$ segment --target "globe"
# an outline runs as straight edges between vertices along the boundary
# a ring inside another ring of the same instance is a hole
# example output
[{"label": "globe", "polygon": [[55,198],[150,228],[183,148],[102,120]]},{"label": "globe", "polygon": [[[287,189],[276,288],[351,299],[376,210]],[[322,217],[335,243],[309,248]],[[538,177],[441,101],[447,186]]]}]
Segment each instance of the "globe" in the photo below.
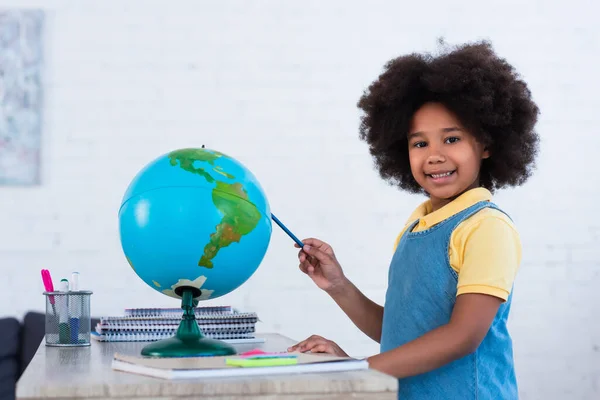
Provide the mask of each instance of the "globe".
[{"label": "globe", "polygon": [[270,208],[264,191],[255,176],[239,161],[221,152],[203,148],[185,148],[163,154],[144,167],[132,180],[123,196],[119,212],[119,230],[122,249],[130,266],[140,279],[153,289],[165,295],[175,298],[182,298],[182,287],[194,288],[193,297],[196,301],[214,299],[231,292],[248,280],[255,272],[263,259],[269,244],[272,230]]}]

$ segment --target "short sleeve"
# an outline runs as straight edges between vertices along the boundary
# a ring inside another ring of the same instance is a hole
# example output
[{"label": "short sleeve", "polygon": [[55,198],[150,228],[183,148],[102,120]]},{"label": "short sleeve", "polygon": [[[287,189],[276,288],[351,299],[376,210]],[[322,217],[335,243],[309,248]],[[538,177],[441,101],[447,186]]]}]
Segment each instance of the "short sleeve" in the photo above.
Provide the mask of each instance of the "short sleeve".
[{"label": "short sleeve", "polygon": [[511,291],[521,260],[521,242],[517,231],[510,221],[496,216],[489,216],[476,222],[466,230],[462,242],[462,261],[458,276],[457,295],[468,293],[482,293],[498,297],[506,301]]}]

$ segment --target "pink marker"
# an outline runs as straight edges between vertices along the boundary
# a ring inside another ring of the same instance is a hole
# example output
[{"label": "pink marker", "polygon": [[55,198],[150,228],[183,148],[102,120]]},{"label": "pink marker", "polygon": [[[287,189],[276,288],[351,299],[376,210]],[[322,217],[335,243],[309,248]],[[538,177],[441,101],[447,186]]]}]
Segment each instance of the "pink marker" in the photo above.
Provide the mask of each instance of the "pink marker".
[{"label": "pink marker", "polygon": [[[42,269],[41,272],[43,283],[46,291],[49,292],[53,292],[54,290],[53,283],[51,278],[50,273],[47,269]],[[55,301],[54,296],[50,295],[49,296],[49,300],[52,306],[54,312],[56,315],[55,305]]]}]

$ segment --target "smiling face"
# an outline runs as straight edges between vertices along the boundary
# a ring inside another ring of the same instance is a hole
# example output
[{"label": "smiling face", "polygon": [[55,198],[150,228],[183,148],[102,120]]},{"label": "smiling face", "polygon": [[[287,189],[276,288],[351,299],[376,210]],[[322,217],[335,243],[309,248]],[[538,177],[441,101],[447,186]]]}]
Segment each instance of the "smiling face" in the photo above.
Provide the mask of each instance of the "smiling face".
[{"label": "smiling face", "polygon": [[479,186],[479,173],[482,159],[489,157],[489,152],[465,129],[456,116],[441,104],[437,103],[425,103],[414,115],[408,135],[409,157],[410,165],[413,176],[417,182],[429,195],[434,210],[439,209],[467,190],[474,188]]}]

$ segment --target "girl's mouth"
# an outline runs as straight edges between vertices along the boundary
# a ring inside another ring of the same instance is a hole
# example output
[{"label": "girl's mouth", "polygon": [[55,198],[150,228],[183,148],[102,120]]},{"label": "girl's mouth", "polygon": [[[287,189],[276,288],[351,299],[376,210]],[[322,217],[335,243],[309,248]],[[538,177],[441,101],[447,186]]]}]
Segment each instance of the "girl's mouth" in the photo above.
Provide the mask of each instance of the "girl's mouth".
[{"label": "girl's mouth", "polygon": [[426,175],[435,179],[442,178],[452,175],[455,171],[454,169],[453,171],[449,171],[440,173],[430,174],[426,174]]},{"label": "girl's mouth", "polygon": [[443,183],[448,180],[453,176],[456,171],[457,170],[453,170],[451,171],[441,172],[430,174],[426,174],[426,176],[430,178],[436,183]]}]

